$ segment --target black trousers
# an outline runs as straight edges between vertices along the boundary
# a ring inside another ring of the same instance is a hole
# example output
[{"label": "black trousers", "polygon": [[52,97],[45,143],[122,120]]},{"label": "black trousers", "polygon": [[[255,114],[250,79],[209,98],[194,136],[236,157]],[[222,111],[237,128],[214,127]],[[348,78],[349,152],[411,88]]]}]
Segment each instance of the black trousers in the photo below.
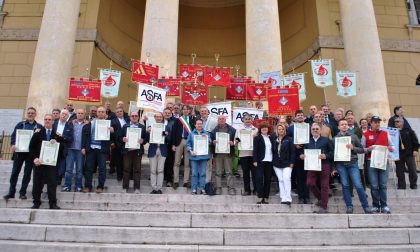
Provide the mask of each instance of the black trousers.
[{"label": "black trousers", "polygon": [[168,154],[165,160],[164,167],[164,178],[166,182],[173,182],[173,169],[175,158],[175,154],[172,150],[172,147],[168,145]]},{"label": "black trousers", "polygon": [[296,170],[297,184],[297,191],[299,199],[309,199],[309,191],[307,185],[307,172],[308,171],[304,170],[304,161],[299,159],[299,161],[296,161],[295,168],[296,166],[296,168],[292,170]]},{"label": "black trousers", "polygon": [[251,180],[250,173],[252,177],[253,189],[254,190],[256,190],[257,186],[256,179],[256,169],[253,165],[253,160],[252,156],[247,156],[249,157],[240,157],[240,163],[243,171],[243,175],[244,187],[245,192],[251,192],[250,181]]},{"label": "black trousers", "polygon": [[41,204],[41,197],[42,189],[45,182],[47,185],[47,189],[49,201],[49,205],[53,205],[57,203],[56,194],[57,183],[56,174],[56,166],[40,165],[42,166],[34,166],[33,171],[33,187],[32,191],[33,197],[33,202],[36,206]]},{"label": "black trousers", "polygon": [[408,168],[410,187],[417,185],[417,180],[418,176],[417,173],[415,160],[413,156],[404,156],[400,155],[400,159],[399,161],[395,161],[396,167],[396,173],[398,180],[398,189],[406,189],[405,169]]},{"label": "black trousers", "polygon": [[32,170],[33,166],[33,161],[30,157],[29,153],[15,153],[14,155],[12,173],[11,172],[10,182],[9,195],[14,196],[16,192],[16,186],[18,179],[20,173],[24,162],[25,164],[24,171],[24,175],[23,177],[20,192],[19,190],[20,195],[26,195],[26,191],[29,183],[30,183]]},{"label": "black trousers", "polygon": [[120,180],[123,178],[123,156],[121,153],[121,149],[119,148],[113,148],[111,154],[110,166],[110,170],[113,171],[115,170],[117,173],[117,179]]},{"label": "black trousers", "polygon": [[257,194],[258,198],[269,198],[271,182],[272,171],[273,167],[272,162],[258,162],[257,167],[255,173],[256,174]]}]

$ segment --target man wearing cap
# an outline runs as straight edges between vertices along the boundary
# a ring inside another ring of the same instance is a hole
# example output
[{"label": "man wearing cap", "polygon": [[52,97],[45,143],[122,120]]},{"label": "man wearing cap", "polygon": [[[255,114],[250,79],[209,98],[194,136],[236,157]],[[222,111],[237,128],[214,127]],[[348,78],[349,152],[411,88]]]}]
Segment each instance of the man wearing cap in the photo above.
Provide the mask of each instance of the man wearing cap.
[{"label": "man wearing cap", "polygon": [[363,136],[361,141],[364,148],[366,154],[368,174],[369,179],[371,186],[372,203],[373,207],[372,209],[372,213],[377,213],[381,212],[383,213],[390,214],[391,212],[387,204],[387,186],[389,170],[388,165],[385,170],[375,168],[370,166],[371,158],[371,154],[374,145],[385,146],[387,147],[389,151],[393,152],[394,150],[391,139],[386,131],[380,130],[380,126],[381,118],[375,114],[371,119],[371,129],[365,132]]}]

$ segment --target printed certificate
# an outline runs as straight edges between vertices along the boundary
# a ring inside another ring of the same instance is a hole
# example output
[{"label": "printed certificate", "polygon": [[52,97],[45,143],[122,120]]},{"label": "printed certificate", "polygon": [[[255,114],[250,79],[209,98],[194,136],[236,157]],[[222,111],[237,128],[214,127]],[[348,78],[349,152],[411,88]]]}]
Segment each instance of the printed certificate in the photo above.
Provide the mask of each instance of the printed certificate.
[{"label": "printed certificate", "polygon": [[165,142],[165,137],[163,134],[165,131],[165,125],[162,123],[153,123],[151,126],[150,139],[149,143],[160,144],[164,144]]},{"label": "printed certificate", "polygon": [[209,140],[208,135],[204,134],[202,135],[194,135],[194,145],[193,152],[195,152],[197,156],[202,155],[208,155],[209,153]]},{"label": "printed certificate", "polygon": [[16,139],[15,148],[16,146],[15,152],[29,152],[29,147],[30,141],[34,132],[31,130],[27,130],[17,129],[16,132]]},{"label": "printed certificate", "polygon": [[321,160],[319,157],[321,154],[321,149],[304,149],[304,153],[305,157],[304,162],[304,170],[319,171],[323,170],[322,169]]},{"label": "printed certificate", "polygon": [[387,146],[385,146],[373,145],[373,148],[371,154],[371,159],[370,166],[374,168],[385,170],[386,170],[387,166],[388,149]]},{"label": "printed certificate", "polygon": [[336,137],[335,140],[334,157],[334,161],[350,161],[351,159],[351,149],[347,148],[346,146],[347,144],[351,144],[351,136],[346,136],[344,137]]},{"label": "printed certificate", "polygon": [[60,143],[57,142],[53,144],[48,141],[42,141],[40,156],[39,158],[41,165],[56,166],[58,155]]},{"label": "printed certificate", "polygon": [[140,149],[140,145],[138,142],[140,138],[141,140],[141,128],[132,128],[128,127],[127,130],[126,137],[128,138],[128,142],[125,143],[125,148],[130,149]]},{"label": "printed certificate", "polygon": [[358,155],[358,165],[360,170],[363,170],[364,169],[365,155],[364,153],[360,153],[356,154]]},{"label": "printed certificate", "polygon": [[216,153],[225,154],[229,154],[230,152],[230,148],[229,139],[230,137],[228,133],[220,132],[216,132],[216,140],[218,141],[216,145],[215,151]]},{"label": "printed certificate", "polygon": [[309,143],[309,124],[307,123],[295,123],[294,126],[294,144],[304,144]]},{"label": "printed certificate", "polygon": [[104,141],[110,140],[110,133],[109,129],[111,122],[110,120],[95,120],[95,134],[94,139],[98,141],[99,139],[99,141],[106,140]]},{"label": "printed certificate", "polygon": [[240,142],[238,144],[238,149],[241,150],[253,150],[253,132],[252,130],[242,129],[239,132],[238,137],[240,140]]}]

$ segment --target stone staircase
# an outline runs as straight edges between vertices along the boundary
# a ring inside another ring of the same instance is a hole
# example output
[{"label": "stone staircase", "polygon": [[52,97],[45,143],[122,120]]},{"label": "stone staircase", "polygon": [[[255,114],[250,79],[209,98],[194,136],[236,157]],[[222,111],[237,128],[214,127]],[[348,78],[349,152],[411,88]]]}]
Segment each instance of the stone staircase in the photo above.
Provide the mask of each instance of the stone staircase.
[{"label": "stone staircase", "polygon": [[[143,163],[141,189],[141,194],[121,193],[121,184],[115,180],[113,176],[108,176],[106,184],[107,188],[104,194],[89,193],[57,192],[58,204],[63,210],[40,209],[36,210],[29,209],[32,204],[31,200],[0,200],[0,251],[170,251],[320,251],[420,251],[420,190],[396,190],[394,172],[390,173],[388,196],[392,214],[388,215],[379,214],[371,215],[363,215],[357,196],[353,198],[355,214],[345,214],[345,206],[339,189],[329,200],[329,214],[319,215],[312,212],[318,208],[312,204],[293,204],[289,206],[279,204],[279,198],[273,194],[268,205],[256,205],[256,196],[240,196],[242,189],[242,178],[235,178],[236,195],[224,195],[211,196],[190,194],[190,189],[180,187],[177,191],[166,187],[163,195],[150,195],[148,163],[146,157]],[[11,161],[0,161],[0,192],[2,196],[7,193],[11,168]],[[48,208],[48,202],[44,200],[40,208]],[[31,198],[31,184],[27,194]],[[272,188],[277,188],[274,181]]]}]

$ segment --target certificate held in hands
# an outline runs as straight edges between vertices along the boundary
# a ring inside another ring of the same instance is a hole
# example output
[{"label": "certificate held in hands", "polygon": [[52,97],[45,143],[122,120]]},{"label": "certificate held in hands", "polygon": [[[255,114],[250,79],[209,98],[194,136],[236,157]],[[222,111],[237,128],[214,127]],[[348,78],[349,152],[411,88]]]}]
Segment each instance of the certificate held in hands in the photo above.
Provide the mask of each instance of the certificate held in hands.
[{"label": "certificate held in hands", "polygon": [[241,129],[239,132],[238,137],[240,141],[238,145],[238,150],[253,150],[253,131],[244,129]]},{"label": "certificate held in hands", "polygon": [[164,144],[165,142],[165,137],[164,132],[165,134],[165,128],[164,124],[160,123],[153,123],[151,126],[150,141],[149,141],[150,143],[159,144]]},{"label": "certificate held in hands", "polygon": [[29,144],[33,134],[33,131],[31,130],[25,130],[17,129],[16,132],[16,141],[15,148],[16,146],[15,152],[29,152]]},{"label": "certificate held in hands", "polygon": [[141,140],[141,128],[132,128],[128,127],[127,130],[126,136],[128,139],[128,140],[125,145],[125,148],[130,149],[140,149],[140,145],[138,142],[140,138]]},{"label": "certificate held in hands", "polygon": [[216,144],[215,153],[225,154],[229,154],[230,153],[230,149],[229,138],[230,137],[228,133],[220,132],[216,132],[216,139],[217,143]]},{"label": "certificate held in hands", "polygon": [[322,171],[321,160],[319,157],[321,154],[321,150],[319,149],[305,149],[304,152],[305,159],[304,160],[304,170],[317,171]]},{"label": "certificate held in hands", "polygon": [[95,134],[94,139],[97,141],[105,141],[110,140],[110,133],[109,129],[111,121],[109,120],[96,120],[95,123]]},{"label": "certificate held in hands", "polygon": [[39,158],[41,165],[56,166],[58,157],[58,154],[60,143],[57,142],[53,144],[48,141],[42,141],[40,156]]},{"label": "certificate held in hands", "polygon": [[208,155],[209,153],[209,140],[207,135],[203,134],[204,135],[194,135],[194,147],[193,152],[195,152],[197,156],[202,155]]},{"label": "certificate held in hands", "polygon": [[309,124],[307,123],[295,123],[294,126],[294,144],[304,144],[309,143]]},{"label": "certificate held in hands", "polygon": [[370,166],[374,168],[385,170],[386,170],[387,166],[388,153],[388,149],[387,146],[372,145],[373,148],[371,154],[371,159]]},{"label": "certificate held in hands", "polygon": [[351,159],[351,149],[347,148],[347,144],[351,144],[351,136],[347,136],[343,137],[336,137],[335,140],[334,157],[334,161],[350,161]]}]

